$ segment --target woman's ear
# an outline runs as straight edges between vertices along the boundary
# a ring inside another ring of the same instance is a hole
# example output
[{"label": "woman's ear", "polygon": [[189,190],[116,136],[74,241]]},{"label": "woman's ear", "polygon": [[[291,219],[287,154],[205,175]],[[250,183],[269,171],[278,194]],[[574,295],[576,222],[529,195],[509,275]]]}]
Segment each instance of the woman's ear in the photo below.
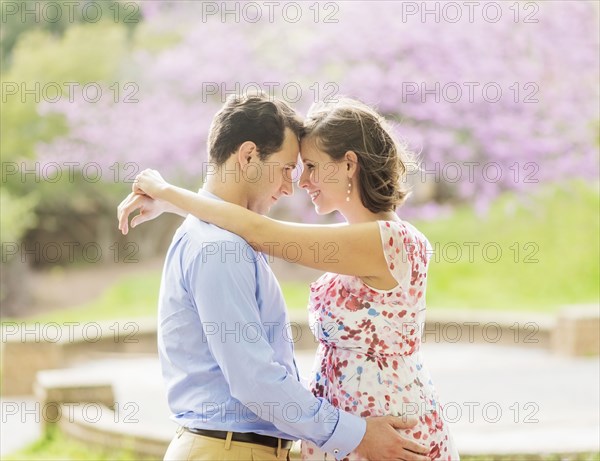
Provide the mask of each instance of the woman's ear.
[{"label": "woman's ear", "polygon": [[353,177],[358,169],[358,158],[355,152],[350,150],[345,153],[345,162],[347,171],[350,178]]}]

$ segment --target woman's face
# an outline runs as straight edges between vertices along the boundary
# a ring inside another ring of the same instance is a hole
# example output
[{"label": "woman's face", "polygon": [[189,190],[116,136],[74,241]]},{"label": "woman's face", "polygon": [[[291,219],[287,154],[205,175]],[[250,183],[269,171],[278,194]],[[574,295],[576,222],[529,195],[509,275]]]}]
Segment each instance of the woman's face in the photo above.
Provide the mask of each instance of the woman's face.
[{"label": "woman's face", "polygon": [[303,164],[303,171],[299,182],[299,186],[307,191],[313,203],[316,212],[320,215],[327,214],[340,209],[346,202],[349,180],[348,176],[347,163],[344,161],[337,161],[321,150],[316,146],[313,140],[307,139],[301,141],[300,152]]}]

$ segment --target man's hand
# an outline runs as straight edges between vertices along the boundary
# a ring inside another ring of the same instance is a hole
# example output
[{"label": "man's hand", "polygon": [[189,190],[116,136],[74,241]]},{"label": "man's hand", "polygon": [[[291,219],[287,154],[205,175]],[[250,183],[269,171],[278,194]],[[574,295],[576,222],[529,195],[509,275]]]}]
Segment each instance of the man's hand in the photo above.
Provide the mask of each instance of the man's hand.
[{"label": "man's hand", "polygon": [[132,228],[144,222],[152,220],[159,216],[164,212],[170,212],[179,214],[185,217],[186,213],[166,202],[159,200],[155,200],[145,195],[136,194],[132,192],[119,204],[117,216],[119,222],[118,227],[124,236],[128,233],[128,218],[133,212],[139,209],[140,211],[131,221]]},{"label": "man's hand", "polygon": [[361,442],[356,449],[359,455],[371,461],[395,460],[412,461],[430,461],[430,458],[425,455],[429,452],[429,448],[401,436],[395,429],[405,429],[410,428],[416,425],[417,420],[413,418],[407,419],[402,417],[386,416],[380,417],[372,417],[366,418],[367,425],[366,432]]}]

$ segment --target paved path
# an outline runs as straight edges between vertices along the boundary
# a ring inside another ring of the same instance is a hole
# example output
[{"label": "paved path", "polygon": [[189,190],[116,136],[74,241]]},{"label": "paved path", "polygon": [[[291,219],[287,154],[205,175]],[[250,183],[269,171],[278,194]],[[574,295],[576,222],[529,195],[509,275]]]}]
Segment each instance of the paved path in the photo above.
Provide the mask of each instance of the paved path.
[{"label": "paved path", "polygon": [[11,396],[0,399],[1,412],[0,431],[0,457],[13,452],[33,442],[41,437],[41,425],[39,419],[39,404],[32,396]]},{"label": "paved path", "polygon": [[[600,451],[600,364],[597,358],[569,358],[553,355],[546,351],[488,344],[430,344],[422,346],[426,362],[445,407],[444,417],[450,422],[455,440],[462,454],[503,453],[548,453],[586,451]],[[89,377],[112,378],[121,418],[131,430],[155,434],[169,439],[175,427],[170,421],[158,361],[152,357],[110,358],[82,365],[68,372]],[[33,430],[32,417],[24,418],[28,424],[18,423],[19,414],[5,419],[3,410],[2,433],[14,447],[29,441]],[[303,376],[308,376],[312,365],[312,353],[304,351],[298,354],[298,365]],[[10,451],[3,442],[2,453]]]}]

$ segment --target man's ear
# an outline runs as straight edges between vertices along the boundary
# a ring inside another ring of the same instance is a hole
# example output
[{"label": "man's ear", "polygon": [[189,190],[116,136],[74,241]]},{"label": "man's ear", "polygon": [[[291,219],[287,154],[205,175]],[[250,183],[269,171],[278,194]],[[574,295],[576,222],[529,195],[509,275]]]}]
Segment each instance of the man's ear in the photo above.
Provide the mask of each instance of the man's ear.
[{"label": "man's ear", "polygon": [[257,154],[257,148],[255,143],[251,141],[246,141],[239,146],[237,153],[237,158],[240,164],[243,168],[248,165]]},{"label": "man's ear", "polygon": [[345,153],[345,157],[344,164],[347,171],[348,177],[351,178],[355,175],[358,169],[358,157],[354,151],[349,150]]}]

